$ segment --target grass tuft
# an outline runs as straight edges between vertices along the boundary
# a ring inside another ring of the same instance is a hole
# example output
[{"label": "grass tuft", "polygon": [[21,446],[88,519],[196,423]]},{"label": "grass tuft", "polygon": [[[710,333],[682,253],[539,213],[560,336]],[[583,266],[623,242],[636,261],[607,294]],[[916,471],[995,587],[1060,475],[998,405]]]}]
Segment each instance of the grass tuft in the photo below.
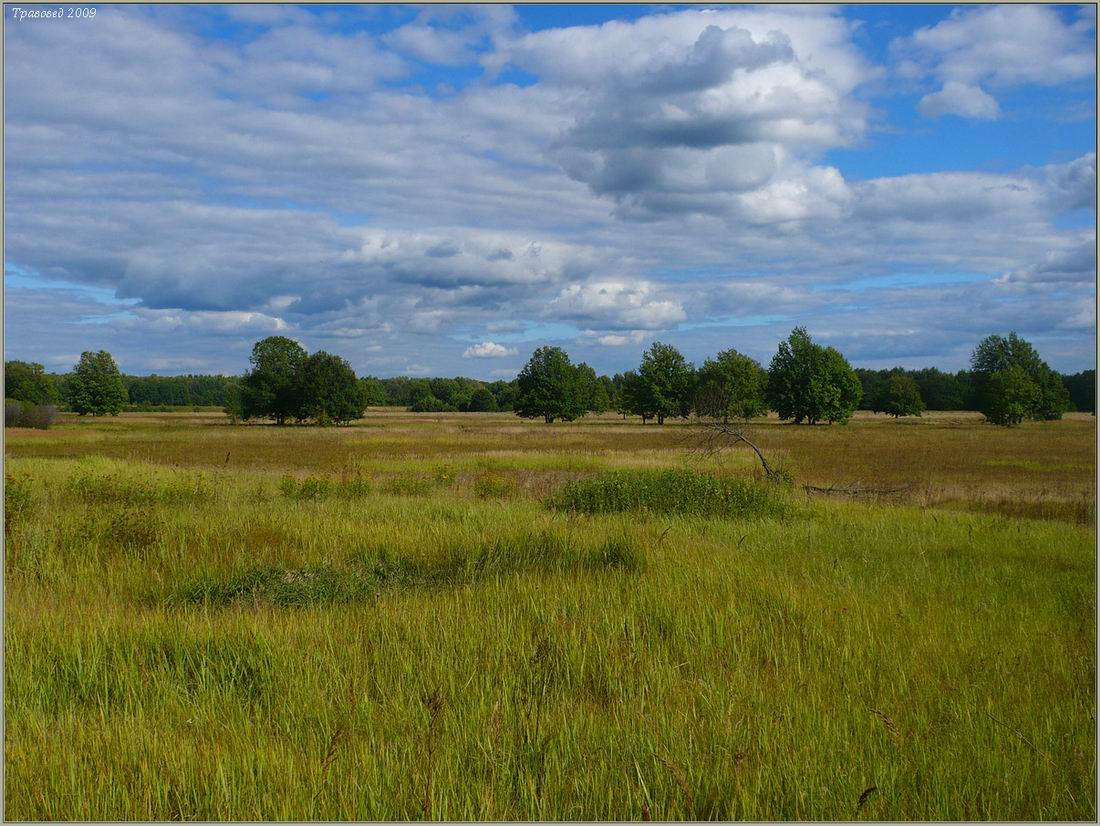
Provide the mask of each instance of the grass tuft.
[{"label": "grass tuft", "polygon": [[592,514],[638,511],[653,513],[731,518],[776,517],[785,515],[789,508],[784,494],[778,487],[754,480],[742,480],[683,470],[660,470],[656,471],[615,471],[592,479],[571,481],[547,501],[553,510]]}]

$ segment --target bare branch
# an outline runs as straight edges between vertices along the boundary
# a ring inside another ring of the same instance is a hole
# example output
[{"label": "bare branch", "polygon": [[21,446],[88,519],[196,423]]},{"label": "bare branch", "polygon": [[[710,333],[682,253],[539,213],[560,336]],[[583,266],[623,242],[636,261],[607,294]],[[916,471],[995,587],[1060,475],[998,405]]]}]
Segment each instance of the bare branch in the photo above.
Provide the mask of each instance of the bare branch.
[{"label": "bare branch", "polygon": [[771,480],[779,477],[778,471],[772,467],[758,445],[747,437],[747,426],[744,421],[713,418],[698,420],[689,437],[693,444],[692,453],[702,457],[719,457],[723,451],[742,443],[746,445],[755,453],[766,475]]}]

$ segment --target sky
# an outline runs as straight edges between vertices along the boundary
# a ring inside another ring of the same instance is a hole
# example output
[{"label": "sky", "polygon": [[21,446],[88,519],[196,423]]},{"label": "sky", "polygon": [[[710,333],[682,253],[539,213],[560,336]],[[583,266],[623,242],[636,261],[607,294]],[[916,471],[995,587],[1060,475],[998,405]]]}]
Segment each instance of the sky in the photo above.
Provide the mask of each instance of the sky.
[{"label": "sky", "polygon": [[11,3],[4,8],[5,356],[67,372],[84,350],[109,349],[126,374],[242,373],[254,342],[274,333],[346,357],[360,375],[514,377],[536,347],[552,343],[608,375],[635,367],[652,341],[670,342],[696,363],[730,347],[766,363],[794,325],[844,353],[854,366],[964,368],[981,337],[1017,331],[1064,373],[1095,367],[1096,344],[1095,6],[602,6],[98,5],[92,19],[20,18]]}]

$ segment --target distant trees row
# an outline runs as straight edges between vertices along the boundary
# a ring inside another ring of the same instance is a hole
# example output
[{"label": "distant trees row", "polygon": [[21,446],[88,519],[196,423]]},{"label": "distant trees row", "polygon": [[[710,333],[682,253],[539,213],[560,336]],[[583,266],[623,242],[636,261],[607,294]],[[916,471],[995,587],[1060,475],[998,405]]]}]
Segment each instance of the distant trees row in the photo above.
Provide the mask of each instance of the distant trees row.
[{"label": "distant trees row", "polygon": [[71,373],[61,376],[46,373],[41,364],[13,361],[5,363],[5,398],[27,406],[42,407],[55,407],[63,403],[68,410],[84,415],[118,415],[127,399],[126,387],[113,357],[106,351],[91,352],[85,351]]},{"label": "distant trees row", "polygon": [[477,412],[510,411],[548,421],[573,420],[589,412],[613,411],[663,423],[668,417],[752,418],[773,410],[792,422],[845,422],[855,408],[907,417],[928,410],[978,409],[995,423],[1011,425],[1027,419],[1058,419],[1065,410],[1095,411],[1095,369],[1067,376],[1056,373],[1040,357],[1032,345],[1014,334],[987,337],[975,349],[969,370],[947,373],[934,368],[877,370],[852,369],[837,350],[816,344],[803,328],[796,328],[777,350],[767,371],[751,358],[730,348],[694,368],[673,346],[657,342],[644,354],[638,369],[609,377],[599,375],[585,363],[574,365],[561,347],[539,347],[516,380],[484,382],[468,378],[357,378],[345,359],[321,351],[310,356],[295,341],[273,336],[256,344],[247,376],[196,375],[176,376],[122,376],[109,352],[84,353],[71,374],[48,374],[41,364],[13,360],[5,363],[5,397],[29,405],[55,406],[89,415],[117,414],[125,405],[148,409],[164,405],[223,406],[233,417],[301,421],[344,422],[359,417],[367,406],[401,406],[417,412]]},{"label": "distant trees row", "polygon": [[695,415],[726,420],[754,418],[774,409],[782,419],[797,423],[846,422],[857,407],[896,416],[920,416],[925,409],[978,409],[994,424],[1010,426],[1025,420],[1058,420],[1067,409],[1095,412],[1095,370],[1063,377],[1049,367],[1032,345],[1015,334],[987,336],[973,351],[970,370],[948,375],[933,368],[913,371],[898,368],[882,371],[854,370],[838,350],[815,343],[804,328],[797,328],[780,344],[766,372],[755,360],[732,349],[723,351],[696,370],[672,345],[656,342],[644,354],[638,370],[599,378],[585,364],[574,366],[561,348],[538,348],[517,379],[518,395],[514,410],[521,416],[568,420],[609,406],[623,415],[637,415],[662,425],[666,418]]},{"label": "distant trees row", "polygon": [[[147,376],[121,375],[126,392],[125,406],[132,408],[148,408],[179,406],[211,406],[222,407],[227,403],[230,390],[238,381],[238,377],[219,375],[197,375],[163,376],[154,374]],[[7,361],[5,365],[6,397],[32,404],[49,404],[67,407],[69,374],[47,373],[42,364],[20,361]]]},{"label": "distant trees row", "polygon": [[575,419],[587,412],[612,408],[623,415],[640,415],[644,421],[655,420],[660,426],[669,418],[688,418],[692,413],[711,418],[751,418],[765,414],[770,408],[795,423],[847,422],[863,393],[858,377],[838,350],[814,343],[804,328],[796,328],[787,340],[781,343],[767,371],[751,358],[731,349],[722,352],[696,369],[674,346],[657,341],[644,353],[638,369],[614,376],[609,382],[598,376],[584,363],[573,367],[566,352],[556,347],[538,348],[517,378],[518,396],[514,409],[520,417],[541,417],[546,422]]}]

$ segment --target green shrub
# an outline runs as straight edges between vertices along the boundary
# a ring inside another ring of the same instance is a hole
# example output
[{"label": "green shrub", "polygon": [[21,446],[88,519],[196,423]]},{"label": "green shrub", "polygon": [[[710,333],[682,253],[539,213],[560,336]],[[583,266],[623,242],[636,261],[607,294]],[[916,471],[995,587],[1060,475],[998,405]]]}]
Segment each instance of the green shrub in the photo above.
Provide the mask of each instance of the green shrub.
[{"label": "green shrub", "polygon": [[128,506],[106,513],[106,523],[104,529],[104,538],[108,544],[120,550],[130,553],[143,553],[156,544],[163,530],[163,522],[154,514],[150,513],[147,508]]},{"label": "green shrub", "polygon": [[396,496],[426,496],[432,492],[432,485],[429,479],[418,477],[406,477],[396,476],[385,481],[382,487],[384,492]]},{"label": "green shrub", "polygon": [[658,471],[623,471],[607,473],[592,479],[571,481],[547,502],[551,509],[591,514],[630,511],[737,518],[781,516],[787,511],[788,505],[780,487],[755,480],[742,480],[683,470],[662,470]]},{"label": "green shrub", "polygon": [[456,466],[452,464],[444,464],[436,466],[433,470],[433,478],[438,485],[443,486],[454,484],[458,476],[458,470]]},{"label": "green shrub", "polygon": [[368,477],[346,475],[340,479],[310,475],[302,480],[288,474],[280,480],[279,489],[283,496],[290,499],[318,501],[331,498],[350,499],[362,498],[370,494],[372,485]]},{"label": "green shrub", "polygon": [[104,473],[93,470],[84,470],[71,477],[67,484],[69,491],[85,502],[95,504],[120,504],[149,505],[158,503],[173,504],[208,501],[214,497],[214,483],[203,474],[171,473],[167,474],[129,475],[116,471]]},{"label": "green shrub", "polygon": [[474,492],[477,497],[483,499],[494,499],[511,498],[517,494],[518,486],[515,478],[492,473],[487,473],[476,477],[474,484]]}]

